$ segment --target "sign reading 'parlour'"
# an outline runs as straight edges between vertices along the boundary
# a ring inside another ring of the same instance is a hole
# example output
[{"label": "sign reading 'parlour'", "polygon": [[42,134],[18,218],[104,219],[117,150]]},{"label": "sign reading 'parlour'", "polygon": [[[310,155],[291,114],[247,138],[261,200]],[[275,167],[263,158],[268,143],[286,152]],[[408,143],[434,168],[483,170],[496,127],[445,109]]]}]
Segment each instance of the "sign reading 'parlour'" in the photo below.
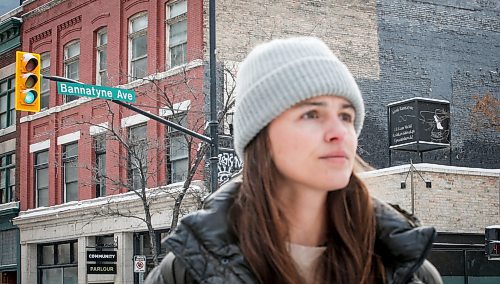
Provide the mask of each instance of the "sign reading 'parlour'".
[{"label": "sign reading 'parlour'", "polygon": [[117,269],[116,264],[108,264],[98,263],[96,264],[87,264],[87,274],[116,274]]}]

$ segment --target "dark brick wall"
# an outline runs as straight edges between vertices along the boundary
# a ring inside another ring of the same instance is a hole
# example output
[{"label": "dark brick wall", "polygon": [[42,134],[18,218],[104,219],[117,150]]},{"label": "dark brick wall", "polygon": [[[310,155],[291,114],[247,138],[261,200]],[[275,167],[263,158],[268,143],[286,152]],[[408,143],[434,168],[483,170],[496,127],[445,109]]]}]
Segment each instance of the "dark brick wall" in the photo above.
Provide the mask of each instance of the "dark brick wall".
[{"label": "dark brick wall", "polygon": [[[389,166],[387,119],[386,104],[413,97],[423,97],[448,100],[451,104],[451,159],[449,149],[427,152],[423,154],[423,161],[440,164],[451,164],[457,166],[492,168],[500,168],[499,148],[498,104],[500,100],[500,4],[496,1],[377,1],[377,9],[380,64],[380,76],[378,80],[366,79],[358,80],[367,104],[367,118],[360,140],[360,153],[365,159],[378,168]],[[472,114],[477,100],[490,95],[490,102],[496,103],[496,121],[492,121],[483,113]],[[417,162],[421,159],[416,153],[393,151],[391,161],[393,165],[408,163],[410,158]]]},{"label": "dark brick wall", "polygon": [[13,63],[15,63],[16,59],[16,51],[22,49],[18,48],[17,49],[11,50],[7,52],[2,54],[0,57],[0,68],[2,68],[7,66]]}]

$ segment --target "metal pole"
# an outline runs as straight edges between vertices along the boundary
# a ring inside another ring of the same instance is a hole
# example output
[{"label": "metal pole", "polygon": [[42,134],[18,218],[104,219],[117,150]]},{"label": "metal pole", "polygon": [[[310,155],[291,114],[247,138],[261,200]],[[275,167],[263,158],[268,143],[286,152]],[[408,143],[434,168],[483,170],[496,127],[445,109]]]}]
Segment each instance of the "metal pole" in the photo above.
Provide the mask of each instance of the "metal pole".
[{"label": "metal pole", "polygon": [[[141,114],[147,117],[169,126],[175,129],[208,143],[212,143],[211,138],[196,132],[163,118],[145,111],[134,106],[117,100],[109,100],[124,107]],[[84,83],[71,79],[63,77],[57,76],[42,75],[43,78],[54,81],[67,82],[82,84]]]},{"label": "metal pole", "polygon": [[216,99],[217,95],[216,82],[216,58],[215,54],[216,46],[216,40],[215,35],[216,31],[215,26],[215,0],[209,0],[209,58],[210,80],[210,121],[209,123],[211,143],[210,171],[211,173],[210,188],[211,192],[215,192],[218,186],[218,163],[219,159],[218,156],[219,152],[217,111],[216,105],[217,101]]},{"label": "metal pole", "polygon": [[413,164],[411,159],[410,161],[410,171],[411,189],[411,211],[412,215],[414,215],[415,207],[414,187],[413,170],[414,169]]}]

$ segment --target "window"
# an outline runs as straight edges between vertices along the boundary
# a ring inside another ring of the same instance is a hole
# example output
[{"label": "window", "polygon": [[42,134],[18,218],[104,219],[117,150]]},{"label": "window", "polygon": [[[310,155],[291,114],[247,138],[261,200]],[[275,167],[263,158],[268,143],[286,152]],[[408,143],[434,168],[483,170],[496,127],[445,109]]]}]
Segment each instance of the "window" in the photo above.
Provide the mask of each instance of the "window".
[{"label": "window", "polygon": [[[76,80],[80,79],[79,78],[79,66],[80,44],[79,40],[74,42],[67,44],[64,49],[64,71],[65,77]],[[65,103],[78,99],[78,96],[74,96],[66,95],[65,98]]]},{"label": "window", "polygon": [[4,80],[0,81],[0,129],[2,129],[15,124],[16,120],[15,101],[15,80],[13,76]]},{"label": "window", "polygon": [[16,200],[15,191],[15,153],[8,153],[0,156],[0,204],[11,202]]},{"label": "window", "polygon": [[44,244],[38,246],[38,267],[40,283],[42,284],[51,283],[74,284],[78,283],[78,251],[77,240],[68,242],[52,244]]},{"label": "window", "polygon": [[187,34],[187,1],[181,1],[168,5],[167,13],[168,11],[167,20],[168,42],[167,46],[169,47],[168,56],[167,66],[174,67],[186,63]]},{"label": "window", "polygon": [[[168,126],[168,138],[169,146],[167,152],[167,162],[168,182],[173,183],[183,181],[187,178],[189,162],[189,146],[186,139],[184,134],[179,131],[172,128]],[[182,126],[187,127],[187,118],[186,114],[177,114],[169,118],[170,120]]]},{"label": "window", "polygon": [[17,248],[19,247],[17,238],[17,234],[18,230],[14,229],[9,229],[11,230],[6,230],[0,231],[0,267],[10,265],[16,265],[17,261]]},{"label": "window", "polygon": [[102,134],[104,135],[99,135],[95,137],[94,142],[94,146],[96,162],[95,169],[95,183],[96,197],[106,196],[106,182],[105,178],[106,174],[106,135]]},{"label": "window", "polygon": [[129,183],[132,189],[135,190],[142,188],[141,168],[144,175],[144,179],[146,179],[147,167],[147,151],[148,147],[147,142],[147,127],[146,123],[141,125],[135,126],[130,128],[129,131]]},{"label": "window", "polygon": [[107,32],[107,28],[101,28],[97,33],[97,42],[96,51],[97,49],[96,58],[96,68],[97,66],[96,75],[96,85],[107,86],[107,43],[108,39]]},{"label": "window", "polygon": [[133,80],[147,76],[147,35],[148,19],[147,14],[141,14],[130,19],[129,28],[129,73],[132,81]]},{"label": "window", "polygon": [[[41,82],[41,88],[40,92],[41,100],[41,110],[46,109],[49,107],[50,85],[50,80],[46,79],[42,79]],[[48,53],[45,53],[41,54],[41,71],[40,71],[42,75],[50,75],[50,53],[46,52]]]},{"label": "window", "polygon": [[36,153],[35,156],[35,171],[36,193],[36,207],[48,206],[49,204],[48,199],[49,193],[48,170],[48,150]]},{"label": "window", "polygon": [[63,153],[64,187],[64,202],[77,201],[78,199],[78,169],[77,165],[78,161],[78,143],[73,143],[71,144],[63,145]]}]

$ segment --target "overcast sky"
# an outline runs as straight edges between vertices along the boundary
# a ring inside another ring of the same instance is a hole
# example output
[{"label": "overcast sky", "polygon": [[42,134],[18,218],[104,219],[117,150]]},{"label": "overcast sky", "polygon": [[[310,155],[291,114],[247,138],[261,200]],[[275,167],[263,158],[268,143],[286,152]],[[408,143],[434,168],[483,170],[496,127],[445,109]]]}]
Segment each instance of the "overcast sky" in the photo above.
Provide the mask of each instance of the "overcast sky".
[{"label": "overcast sky", "polygon": [[2,15],[10,11],[16,7],[20,5],[20,0],[0,0],[0,15]]}]

